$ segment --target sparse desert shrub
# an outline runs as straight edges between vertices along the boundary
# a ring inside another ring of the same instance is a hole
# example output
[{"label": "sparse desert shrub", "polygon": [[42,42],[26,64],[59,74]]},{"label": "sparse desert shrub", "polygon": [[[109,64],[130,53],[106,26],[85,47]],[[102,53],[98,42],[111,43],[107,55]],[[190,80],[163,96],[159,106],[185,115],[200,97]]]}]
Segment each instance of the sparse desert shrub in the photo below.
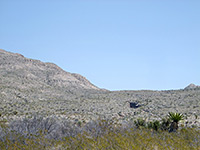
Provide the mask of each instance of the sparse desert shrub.
[{"label": "sparse desert shrub", "polygon": [[159,130],[161,126],[159,121],[158,120],[154,120],[156,121],[150,122],[147,123],[147,127],[150,129],[152,129],[156,131],[158,131]]},{"label": "sparse desert shrub", "polygon": [[137,128],[141,128],[146,127],[146,123],[144,119],[140,118],[136,120],[135,119],[134,123]]},{"label": "sparse desert shrub", "polygon": [[168,131],[170,126],[171,120],[168,118],[162,118],[161,123],[161,128],[160,126],[161,130],[166,131]]},{"label": "sparse desert shrub", "polygon": [[19,113],[17,111],[13,111],[13,115],[17,115]]},{"label": "sparse desert shrub", "polygon": [[57,135],[56,134],[56,139],[62,139],[64,137],[74,137],[81,132],[81,128],[80,128],[71,122],[65,120],[63,121],[62,121],[57,124],[58,128],[55,130]]},{"label": "sparse desert shrub", "polygon": [[112,121],[106,120],[99,120],[101,119],[95,121],[91,121],[84,126],[83,131],[88,133],[94,137],[102,136],[103,135],[114,129],[114,125]]},{"label": "sparse desert shrub", "polygon": [[56,123],[55,119],[51,118],[44,118],[40,116],[35,116],[32,118],[25,118],[21,120],[16,120],[10,123],[9,128],[10,126],[10,130],[14,131],[21,134],[27,138],[31,136],[29,135],[38,135],[41,130],[42,132],[42,133],[48,136],[54,131],[57,126],[56,127]]}]

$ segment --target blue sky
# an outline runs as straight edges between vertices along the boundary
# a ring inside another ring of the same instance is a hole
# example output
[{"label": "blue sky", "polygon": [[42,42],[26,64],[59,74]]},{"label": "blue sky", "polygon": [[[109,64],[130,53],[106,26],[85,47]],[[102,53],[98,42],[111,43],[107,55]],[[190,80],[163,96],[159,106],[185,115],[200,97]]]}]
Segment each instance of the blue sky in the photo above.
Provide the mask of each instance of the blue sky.
[{"label": "blue sky", "polygon": [[164,1],[158,0],[28,0],[0,0],[0,48],[13,52],[20,53],[29,58],[38,59],[45,62],[52,62],[69,72],[78,73],[84,76],[97,86],[111,90],[131,90],[150,89],[155,90],[176,89],[183,88],[191,83],[200,84],[200,0],[168,0]]}]

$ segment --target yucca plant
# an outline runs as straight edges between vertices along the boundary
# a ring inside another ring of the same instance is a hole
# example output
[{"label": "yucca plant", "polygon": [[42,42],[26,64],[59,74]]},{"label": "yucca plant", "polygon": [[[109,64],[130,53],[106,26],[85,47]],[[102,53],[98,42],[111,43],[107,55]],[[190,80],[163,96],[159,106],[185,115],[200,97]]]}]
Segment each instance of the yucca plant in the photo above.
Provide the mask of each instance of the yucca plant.
[{"label": "yucca plant", "polygon": [[183,114],[170,112],[169,111],[168,118],[172,121],[170,127],[169,132],[176,132],[174,131],[178,130],[178,124],[181,120],[185,119],[184,118]]}]

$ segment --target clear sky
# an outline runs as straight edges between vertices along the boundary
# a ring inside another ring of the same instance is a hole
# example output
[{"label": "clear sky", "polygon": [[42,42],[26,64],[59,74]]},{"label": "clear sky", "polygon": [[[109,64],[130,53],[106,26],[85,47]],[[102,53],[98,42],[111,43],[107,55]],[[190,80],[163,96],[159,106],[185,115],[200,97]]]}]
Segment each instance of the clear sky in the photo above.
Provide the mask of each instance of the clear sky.
[{"label": "clear sky", "polygon": [[69,72],[78,73],[84,76],[97,86],[111,90],[131,90],[150,89],[155,90],[176,89],[183,88],[191,83],[200,85],[200,0],[100,0],[0,0],[0,48],[13,52],[22,54],[26,57],[40,60],[46,62],[52,62]]}]

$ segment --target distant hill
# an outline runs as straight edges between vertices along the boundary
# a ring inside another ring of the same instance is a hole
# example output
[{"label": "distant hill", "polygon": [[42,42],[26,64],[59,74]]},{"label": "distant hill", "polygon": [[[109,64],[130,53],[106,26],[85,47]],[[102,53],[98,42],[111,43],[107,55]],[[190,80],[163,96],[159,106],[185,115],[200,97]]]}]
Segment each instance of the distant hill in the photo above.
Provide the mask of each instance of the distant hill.
[{"label": "distant hill", "polygon": [[193,89],[200,88],[200,86],[198,86],[194,84],[191,84],[189,85],[183,89],[188,90]]}]

